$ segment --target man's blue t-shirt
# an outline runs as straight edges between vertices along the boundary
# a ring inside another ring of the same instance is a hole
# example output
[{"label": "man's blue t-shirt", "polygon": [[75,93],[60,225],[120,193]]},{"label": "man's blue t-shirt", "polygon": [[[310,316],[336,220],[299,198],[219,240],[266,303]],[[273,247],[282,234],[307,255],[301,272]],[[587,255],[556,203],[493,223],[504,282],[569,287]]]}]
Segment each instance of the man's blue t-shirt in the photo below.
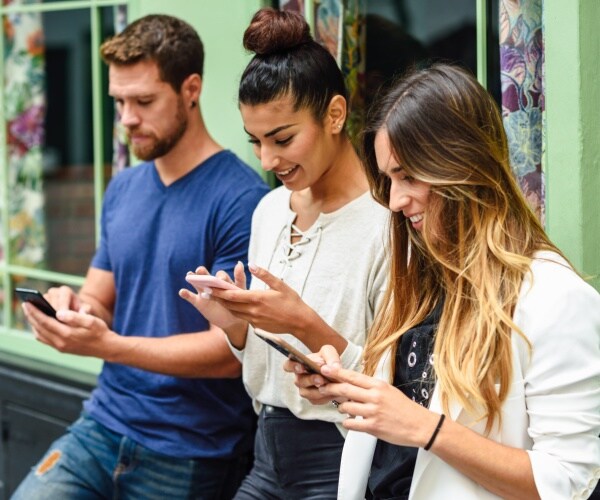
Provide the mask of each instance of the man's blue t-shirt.
[{"label": "man's blue t-shirt", "polygon": [[[108,185],[103,204],[101,242],[91,266],[114,273],[116,300],[112,329],[122,335],[156,337],[207,330],[209,324],[192,306],[178,296],[178,289],[188,286],[184,275],[202,264],[213,273],[222,269],[230,274],[238,260],[246,262],[252,213],[257,203],[268,189],[257,174],[229,151],[221,151],[169,186],[163,184],[153,163],[145,163],[121,172]],[[252,448],[255,415],[240,379],[197,379],[172,377],[118,364],[105,362],[92,397],[85,404],[85,411],[101,424],[157,452],[173,457],[194,458],[233,457]]]}]

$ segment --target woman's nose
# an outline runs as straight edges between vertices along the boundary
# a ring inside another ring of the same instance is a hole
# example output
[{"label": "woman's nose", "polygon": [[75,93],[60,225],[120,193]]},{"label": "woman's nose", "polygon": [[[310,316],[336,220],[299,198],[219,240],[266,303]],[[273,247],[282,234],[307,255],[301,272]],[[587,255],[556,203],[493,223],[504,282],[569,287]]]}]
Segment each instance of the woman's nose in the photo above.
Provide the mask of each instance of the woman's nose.
[{"label": "woman's nose", "polygon": [[279,165],[279,158],[273,149],[265,146],[261,146],[258,156],[261,162],[262,169],[266,171],[270,171]]},{"label": "woman's nose", "polygon": [[406,191],[396,184],[392,183],[390,190],[389,202],[388,205],[390,210],[394,212],[399,212],[406,208],[410,202],[410,196]]}]

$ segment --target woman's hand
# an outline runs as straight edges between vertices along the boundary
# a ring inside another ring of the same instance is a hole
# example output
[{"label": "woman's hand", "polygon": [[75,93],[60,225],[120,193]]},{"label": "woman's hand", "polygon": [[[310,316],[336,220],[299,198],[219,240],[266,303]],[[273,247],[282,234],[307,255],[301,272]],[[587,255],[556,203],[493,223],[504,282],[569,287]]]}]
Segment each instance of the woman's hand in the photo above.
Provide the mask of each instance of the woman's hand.
[{"label": "woman's hand", "polygon": [[322,385],[317,389],[325,400],[334,400],[340,402],[338,409],[341,413],[362,417],[362,419],[348,418],[343,423],[345,428],[368,433],[390,443],[403,446],[422,447],[427,443],[437,424],[439,416],[406,397],[402,392],[390,384],[375,378],[330,364],[324,364],[320,371],[323,375],[336,381]]},{"label": "woman's hand", "polygon": [[[292,360],[288,359],[283,366],[285,371],[295,374],[295,385],[298,387],[300,396],[306,399],[314,405],[319,405],[328,404],[332,402],[331,398],[321,393],[319,389],[331,381],[322,375],[308,372],[303,365]],[[335,367],[341,367],[340,357],[336,349],[330,345],[324,345],[319,352],[307,355],[319,365],[323,366],[327,365]],[[335,399],[339,403],[342,401]]]},{"label": "woman's hand", "polygon": [[[347,345],[347,340],[332,329],[312,308],[307,305],[295,291],[281,280],[264,269],[252,265],[248,266],[254,278],[262,280],[267,286],[267,290],[246,290],[242,263],[238,264],[234,270],[239,290],[205,289],[200,299],[210,298],[229,312],[229,316],[223,316],[223,309],[219,309],[219,317],[214,320],[214,324],[223,328],[234,345],[239,346],[233,339],[231,334],[232,326],[224,327],[216,321],[232,321],[232,317],[258,328],[272,333],[291,333],[310,349],[316,351],[326,344],[332,344],[339,352],[343,352]],[[194,305],[204,314],[200,307],[207,307],[199,301]],[[216,275],[229,280],[225,273]],[[215,314],[214,310],[209,310],[206,314]]]},{"label": "woman's hand", "polygon": [[233,315],[250,323],[256,328],[262,329],[272,333],[291,333],[302,329],[308,315],[313,312],[293,289],[264,269],[249,265],[253,277],[262,280],[267,286],[266,290],[236,291],[212,289],[212,296]]},{"label": "woman's hand", "polygon": [[[233,345],[240,348],[244,348],[248,324],[246,321],[237,317],[233,314],[217,300],[211,300],[212,294],[211,289],[197,287],[192,284],[198,293],[194,293],[188,289],[180,289],[179,296],[191,304],[212,324],[222,329],[229,337]],[[245,290],[246,286],[246,281],[243,264],[239,261],[234,268],[234,273],[235,283],[240,289]],[[231,278],[223,271],[218,271],[216,276],[229,282],[232,282]],[[209,275],[208,271],[205,267],[201,266],[196,269],[195,274]]]}]

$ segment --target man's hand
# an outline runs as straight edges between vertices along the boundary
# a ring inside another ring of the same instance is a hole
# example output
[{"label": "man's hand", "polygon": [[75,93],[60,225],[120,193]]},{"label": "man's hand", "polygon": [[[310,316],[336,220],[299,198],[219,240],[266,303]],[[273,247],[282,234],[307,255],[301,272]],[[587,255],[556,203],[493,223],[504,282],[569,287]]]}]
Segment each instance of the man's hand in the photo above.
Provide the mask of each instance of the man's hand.
[{"label": "man's hand", "polygon": [[73,289],[67,286],[61,286],[59,287],[55,287],[48,289],[44,296],[48,301],[56,310],[63,309],[86,313],[91,313],[91,306],[80,299]]},{"label": "man's hand", "polygon": [[[119,336],[110,330],[104,321],[92,315],[63,308],[57,310],[57,319],[49,317],[30,304],[24,302],[22,306],[27,320],[32,327],[36,339],[45,344],[50,346],[63,353],[98,357],[104,359],[109,359],[111,354],[111,340],[117,340]],[[61,298],[68,298],[66,294]]]}]

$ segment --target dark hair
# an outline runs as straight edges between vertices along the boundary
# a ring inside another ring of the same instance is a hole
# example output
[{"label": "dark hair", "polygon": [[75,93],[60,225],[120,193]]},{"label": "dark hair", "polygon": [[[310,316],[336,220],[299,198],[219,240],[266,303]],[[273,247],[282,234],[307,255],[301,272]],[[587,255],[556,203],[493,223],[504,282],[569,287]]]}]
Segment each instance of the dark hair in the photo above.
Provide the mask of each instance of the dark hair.
[{"label": "dark hair", "polygon": [[180,91],[182,83],[189,75],[196,74],[202,76],[203,72],[204,53],[202,41],[192,26],[182,20],[172,16],[164,15],[148,15],[130,24],[120,33],[110,38],[101,45],[100,52],[105,64],[130,65],[143,61],[154,61],[157,65],[162,80],[170,84],[176,92]]},{"label": "dark hair", "polygon": [[246,49],[256,54],[246,68],[241,78],[239,90],[239,103],[250,105],[264,104],[277,98],[289,95],[294,97],[294,109],[309,108],[318,121],[323,119],[331,99],[336,95],[341,95],[347,99],[347,93],[343,76],[333,56],[311,37],[308,24],[301,15],[293,12],[264,8],[257,12],[245,32],[243,42]]}]

